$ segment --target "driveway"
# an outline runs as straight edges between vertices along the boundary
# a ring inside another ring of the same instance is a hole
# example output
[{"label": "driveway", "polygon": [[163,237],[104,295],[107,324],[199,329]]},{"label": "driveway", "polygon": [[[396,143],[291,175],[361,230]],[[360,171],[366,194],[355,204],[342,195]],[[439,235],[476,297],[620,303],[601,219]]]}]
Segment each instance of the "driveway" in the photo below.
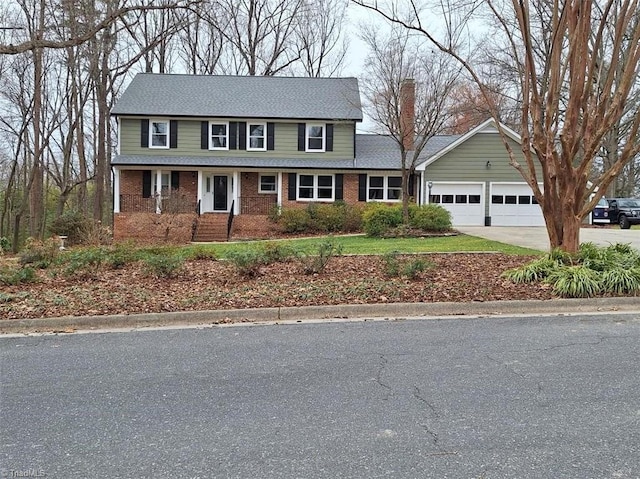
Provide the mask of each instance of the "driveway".
[{"label": "driveway", "polygon": [[[548,235],[545,227],[490,227],[473,226],[469,227],[455,227],[462,233],[504,243],[545,251],[550,250]],[[616,228],[599,228],[581,228],[580,243],[589,242],[604,246],[617,243],[630,244],[633,248],[640,249],[640,229],[623,230]]]}]

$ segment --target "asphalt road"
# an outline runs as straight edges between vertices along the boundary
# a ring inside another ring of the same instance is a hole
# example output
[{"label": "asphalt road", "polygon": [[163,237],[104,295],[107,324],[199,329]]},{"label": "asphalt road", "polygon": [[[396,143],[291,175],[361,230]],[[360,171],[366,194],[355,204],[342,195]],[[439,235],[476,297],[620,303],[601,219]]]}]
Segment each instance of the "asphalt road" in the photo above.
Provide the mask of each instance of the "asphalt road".
[{"label": "asphalt road", "polygon": [[[5,477],[96,478],[631,478],[640,477],[640,320],[636,314],[606,316],[417,320],[235,327],[0,338],[0,438],[0,466]],[[18,476],[28,470],[32,476]]]}]

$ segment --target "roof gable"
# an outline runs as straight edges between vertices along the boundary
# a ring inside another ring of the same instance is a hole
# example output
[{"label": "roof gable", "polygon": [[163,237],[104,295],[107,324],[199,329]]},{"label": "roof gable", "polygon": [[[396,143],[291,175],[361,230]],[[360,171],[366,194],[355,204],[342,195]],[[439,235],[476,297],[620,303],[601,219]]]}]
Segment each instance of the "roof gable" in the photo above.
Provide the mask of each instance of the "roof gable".
[{"label": "roof gable", "polygon": [[153,74],[145,73],[136,75],[112,110],[112,114],[135,116],[210,117],[281,119],[351,120],[360,122],[363,117],[357,78],[308,78],[241,76]]}]

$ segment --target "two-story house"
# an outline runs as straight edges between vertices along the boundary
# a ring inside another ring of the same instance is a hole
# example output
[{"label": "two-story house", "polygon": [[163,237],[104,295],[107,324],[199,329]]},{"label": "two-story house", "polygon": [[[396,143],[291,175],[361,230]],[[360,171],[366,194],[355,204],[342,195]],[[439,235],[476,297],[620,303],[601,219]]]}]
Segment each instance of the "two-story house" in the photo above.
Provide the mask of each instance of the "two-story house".
[{"label": "two-story house", "polygon": [[[306,78],[137,74],[111,112],[118,122],[118,150],[112,161],[114,193],[114,239],[119,240],[129,238],[148,241],[165,239],[180,242],[226,239],[229,229],[233,237],[263,237],[269,228],[268,215],[275,207],[305,206],[310,203],[344,201],[351,204],[370,201],[396,202],[401,200],[400,154],[397,144],[388,136],[356,134],[356,124],[363,119],[358,83],[355,78]],[[497,206],[511,205],[511,222],[517,223],[527,207],[535,214],[539,210],[529,188],[508,164],[505,150],[495,128],[488,122],[465,135],[439,136],[432,139],[423,153],[424,161],[411,181],[410,194],[419,202],[435,201],[450,209],[456,224],[486,224],[491,219],[493,199]],[[519,150],[517,134],[513,133],[514,149]],[[528,218],[528,222],[540,223],[540,218]]]}]

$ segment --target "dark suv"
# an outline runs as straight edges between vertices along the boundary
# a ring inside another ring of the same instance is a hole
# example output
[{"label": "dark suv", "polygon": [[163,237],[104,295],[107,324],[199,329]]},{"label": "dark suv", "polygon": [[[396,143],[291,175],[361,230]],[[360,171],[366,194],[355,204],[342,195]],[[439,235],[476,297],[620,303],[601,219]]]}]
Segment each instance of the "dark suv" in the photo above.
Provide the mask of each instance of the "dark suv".
[{"label": "dark suv", "polygon": [[604,199],[603,197],[593,211],[593,224],[618,224],[621,229],[629,229],[632,224],[640,224],[640,200],[631,198],[612,198]]}]

